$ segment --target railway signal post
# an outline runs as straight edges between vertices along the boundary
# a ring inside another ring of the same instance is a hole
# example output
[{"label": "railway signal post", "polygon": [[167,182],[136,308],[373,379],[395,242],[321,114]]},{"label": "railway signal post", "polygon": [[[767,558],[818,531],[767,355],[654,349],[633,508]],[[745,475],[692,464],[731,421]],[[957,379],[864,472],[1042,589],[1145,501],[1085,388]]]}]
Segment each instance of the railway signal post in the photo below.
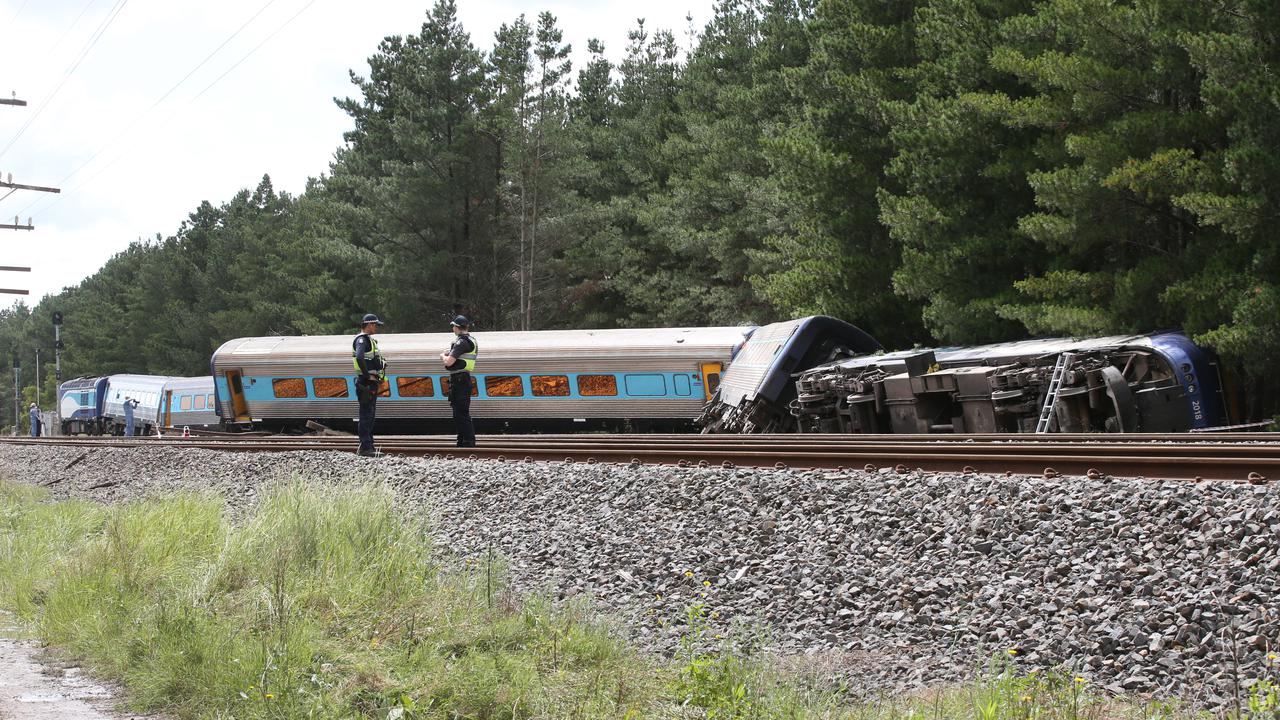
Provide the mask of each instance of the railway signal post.
[{"label": "railway signal post", "polygon": [[20,424],[21,412],[20,379],[20,361],[18,356],[15,352],[12,359],[13,364],[14,400],[15,420],[11,434],[15,437],[18,433]]}]

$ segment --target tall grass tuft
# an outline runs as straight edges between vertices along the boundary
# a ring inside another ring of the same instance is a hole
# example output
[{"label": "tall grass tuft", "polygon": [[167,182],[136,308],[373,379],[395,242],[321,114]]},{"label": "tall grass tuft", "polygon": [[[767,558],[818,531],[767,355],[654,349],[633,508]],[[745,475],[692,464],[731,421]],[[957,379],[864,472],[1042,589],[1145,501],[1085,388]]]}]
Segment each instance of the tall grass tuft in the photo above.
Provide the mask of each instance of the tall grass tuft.
[{"label": "tall grass tuft", "polygon": [[31,622],[47,642],[71,651],[99,673],[123,680],[136,709],[165,711],[179,717],[404,717],[408,718],[639,717],[652,696],[652,668],[585,612],[536,599],[520,601],[495,585],[502,573],[496,562],[482,571],[447,571],[437,562],[426,523],[402,509],[389,489],[375,485],[330,489],[295,482],[274,487],[244,524],[233,528],[224,517],[222,501],[212,496],[184,495],[106,508],[84,503],[45,503],[23,486],[0,485],[0,601]]}]

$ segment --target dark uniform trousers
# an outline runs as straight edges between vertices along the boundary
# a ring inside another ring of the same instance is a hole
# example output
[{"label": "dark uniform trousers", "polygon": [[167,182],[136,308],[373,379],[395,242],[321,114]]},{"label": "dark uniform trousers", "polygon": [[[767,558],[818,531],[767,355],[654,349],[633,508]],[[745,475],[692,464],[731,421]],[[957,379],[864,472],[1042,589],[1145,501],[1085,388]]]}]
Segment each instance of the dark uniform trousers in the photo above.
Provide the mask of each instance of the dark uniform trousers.
[{"label": "dark uniform trousers", "polygon": [[473,423],[470,414],[472,380],[470,372],[457,372],[450,375],[449,401],[451,406],[454,423],[457,430],[457,447],[475,447],[476,441]]},{"label": "dark uniform trousers", "polygon": [[360,452],[374,452],[373,428],[375,416],[375,409],[379,385],[367,382],[362,379],[356,379],[356,391],[359,409],[358,433],[360,440]]}]

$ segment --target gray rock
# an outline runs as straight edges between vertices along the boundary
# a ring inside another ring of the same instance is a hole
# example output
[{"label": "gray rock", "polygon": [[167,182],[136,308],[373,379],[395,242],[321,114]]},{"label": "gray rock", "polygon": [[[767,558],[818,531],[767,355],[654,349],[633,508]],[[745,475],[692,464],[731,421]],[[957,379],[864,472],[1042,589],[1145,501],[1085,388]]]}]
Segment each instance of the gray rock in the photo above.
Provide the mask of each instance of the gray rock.
[{"label": "gray rock", "polygon": [[684,608],[696,601],[719,613],[713,630],[767,637],[778,652],[838,658],[844,680],[854,693],[889,693],[965,677],[1015,646],[1019,668],[1075,667],[1099,687],[1187,698],[1207,707],[1234,697],[1233,677],[1264,677],[1269,650],[1280,645],[1280,486],[908,473],[816,472],[387,458],[364,460],[327,452],[232,453],[159,447],[130,450],[98,448],[71,469],[66,468],[83,450],[53,447],[0,446],[0,472],[49,487],[53,495],[116,502],[186,490],[221,491],[236,518],[260,501],[264,484],[301,474],[329,484],[380,477],[395,487],[408,509],[431,513],[443,553],[482,560],[492,548],[506,557],[514,589],[588,598],[622,620],[634,642],[663,653],[676,647],[684,630]]}]

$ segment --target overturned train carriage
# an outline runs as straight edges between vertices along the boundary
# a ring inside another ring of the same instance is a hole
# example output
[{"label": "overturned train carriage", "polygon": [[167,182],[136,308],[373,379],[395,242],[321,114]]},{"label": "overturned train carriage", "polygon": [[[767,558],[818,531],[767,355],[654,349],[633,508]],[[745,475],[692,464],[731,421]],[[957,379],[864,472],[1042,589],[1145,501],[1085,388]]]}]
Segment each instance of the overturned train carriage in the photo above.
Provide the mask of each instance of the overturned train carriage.
[{"label": "overturned train carriage", "polygon": [[696,421],[704,433],[762,433],[795,431],[795,421],[788,410],[797,396],[793,375],[803,370],[841,358],[861,356],[882,349],[878,342],[862,330],[838,319],[822,316],[813,316],[767,325],[756,329],[726,371],[718,389]]},{"label": "overturned train carriage", "polygon": [[1107,337],[1087,340],[1042,339],[966,348],[908,351],[846,359],[811,367],[797,375],[797,398],[788,405],[794,428],[801,432],[892,433],[1177,432],[1228,424],[1218,368],[1212,357],[1180,333]]}]

